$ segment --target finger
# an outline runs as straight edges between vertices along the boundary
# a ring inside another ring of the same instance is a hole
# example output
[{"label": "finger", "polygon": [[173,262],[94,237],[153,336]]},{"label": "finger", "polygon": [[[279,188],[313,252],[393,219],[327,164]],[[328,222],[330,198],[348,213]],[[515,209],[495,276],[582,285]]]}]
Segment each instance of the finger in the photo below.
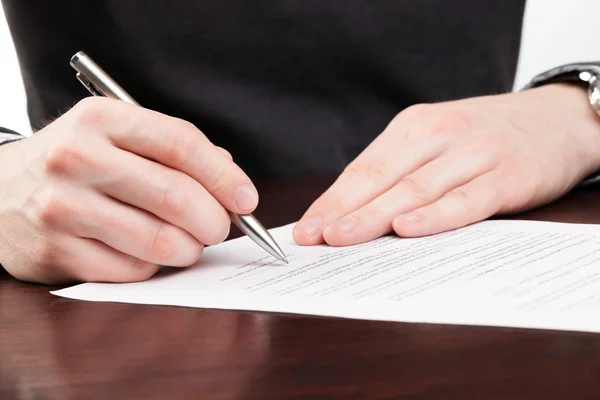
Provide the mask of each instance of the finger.
[{"label": "finger", "polygon": [[227,209],[237,213],[248,213],[254,210],[258,203],[258,194],[252,182],[244,172],[215,146],[191,123],[140,107],[123,102],[104,98],[96,98],[80,102],[76,108],[76,125],[73,129],[83,128],[101,130],[116,146],[185,173],[199,182]]},{"label": "finger", "polygon": [[484,152],[469,153],[462,152],[448,152],[420,168],[411,174],[401,179],[389,190],[365,206],[328,226],[324,231],[324,239],[328,244],[336,246],[350,245],[369,241],[386,234],[392,230],[392,221],[396,215],[408,213],[413,210],[431,203],[453,189],[466,183],[478,176],[488,173],[495,165],[494,159]]},{"label": "finger", "polygon": [[494,215],[499,212],[503,203],[503,192],[497,187],[501,179],[498,172],[494,171],[476,178],[466,184],[451,191],[437,201],[433,203],[404,215],[400,215],[393,220],[393,229],[400,237],[417,237],[435,234],[463,227],[473,223],[481,221]]},{"label": "finger", "polygon": [[133,282],[146,280],[155,274],[160,266],[136,258],[118,251],[94,239],[68,237],[60,246],[63,250],[58,260],[60,272],[53,272],[53,281],[58,278],[88,282]]},{"label": "finger", "polygon": [[[199,258],[203,249],[202,244],[184,230],[166,222],[147,212],[124,204],[115,200],[92,191],[80,189],[74,193],[72,189],[65,189],[65,193],[54,200],[50,200],[42,216],[43,221],[54,229],[62,231],[75,236],[97,240],[121,252],[150,263],[171,266],[188,266],[194,264]],[[68,201],[72,198],[77,201]]]},{"label": "finger", "polygon": [[[332,222],[360,208],[391,188],[397,180],[415,170],[440,155],[443,150],[444,142],[426,141],[407,143],[403,146],[399,143],[390,143],[390,139],[382,137],[381,141],[377,139],[354,161],[345,170],[331,187],[318,199],[314,202],[294,228],[294,238],[297,243],[303,245],[311,245],[323,243],[322,229]],[[390,151],[390,149],[400,149],[397,151]]]},{"label": "finger", "polygon": [[96,152],[89,155],[85,161],[80,157],[64,155],[60,168],[60,176],[65,176],[72,181],[84,182],[91,185],[100,191],[122,202],[147,211],[168,222],[185,230],[203,244],[214,245],[224,240],[229,233],[230,219],[226,211],[204,187],[186,174],[120,149],[107,145],[99,145]]},{"label": "finger", "polygon": [[199,183],[187,175],[175,170],[126,152],[116,149],[112,159],[115,165],[121,168],[121,172],[117,179],[112,179],[99,185],[99,189],[110,196],[126,203],[148,211],[163,220],[183,229],[192,235],[201,243],[208,245],[213,245],[221,242],[228,236],[231,223],[229,216],[221,204]]},{"label": "finger", "polygon": [[221,147],[217,146],[217,149],[223,153],[229,160],[233,161],[233,158],[230,152],[227,150]]}]

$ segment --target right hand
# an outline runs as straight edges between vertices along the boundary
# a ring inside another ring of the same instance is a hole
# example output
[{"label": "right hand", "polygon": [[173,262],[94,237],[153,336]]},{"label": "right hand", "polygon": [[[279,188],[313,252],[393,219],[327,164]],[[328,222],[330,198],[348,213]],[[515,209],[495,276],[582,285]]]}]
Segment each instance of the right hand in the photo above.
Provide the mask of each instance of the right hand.
[{"label": "right hand", "polygon": [[231,221],[226,210],[241,214],[252,212],[258,204],[258,194],[253,184],[225,150],[215,146],[190,123],[120,101],[104,98],[89,98],[82,101],[64,115],[31,137],[0,146],[0,264],[13,276],[22,280],[51,284],[78,281],[130,282],[144,280],[152,276],[160,265],[185,267],[193,264],[200,258],[204,245],[218,244],[227,237]]}]

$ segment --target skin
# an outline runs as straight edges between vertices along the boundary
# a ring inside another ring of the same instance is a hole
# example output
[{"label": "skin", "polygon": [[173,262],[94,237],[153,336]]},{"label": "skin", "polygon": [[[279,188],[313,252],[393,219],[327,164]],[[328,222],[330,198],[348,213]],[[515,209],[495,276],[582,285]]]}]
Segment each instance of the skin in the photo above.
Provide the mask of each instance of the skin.
[{"label": "skin", "polygon": [[73,281],[100,281],[123,282],[144,280],[153,275],[160,265],[184,267],[194,264],[201,255],[204,245],[218,244],[228,236],[230,221],[226,209],[238,213],[247,213],[254,210],[258,202],[258,195],[251,181],[224,150],[214,146],[197,128],[187,122],[122,102],[104,98],[88,98],[31,138],[2,146],[0,153],[0,262],[10,274],[19,279],[45,283],[59,283]]},{"label": "skin", "polygon": [[[162,265],[186,267],[197,262],[205,245],[217,244],[226,237],[231,223],[226,212],[251,213],[259,203],[256,189],[226,151],[215,146],[192,124],[132,105],[104,98],[88,98],[31,138],[0,146],[0,263],[17,279],[45,283],[80,281],[124,282],[146,280]],[[424,236],[462,227],[498,214],[519,212],[545,204],[563,195],[600,167],[600,119],[591,109],[584,89],[563,85],[552,85],[522,92],[410,107],[398,114],[386,129],[350,164],[331,187],[310,207],[292,233],[297,244],[343,246],[369,241],[393,231],[404,237]]]},{"label": "skin", "polygon": [[600,168],[600,119],[590,106],[586,91],[578,87],[556,84],[521,92],[427,105],[418,105],[401,112],[387,127],[345,170],[331,187],[313,203],[293,231],[295,241],[302,245],[328,244],[334,246],[345,246],[369,241],[393,231],[401,237],[419,237],[456,229],[485,219],[493,215],[514,213],[540,206],[562,196],[587,176]]}]

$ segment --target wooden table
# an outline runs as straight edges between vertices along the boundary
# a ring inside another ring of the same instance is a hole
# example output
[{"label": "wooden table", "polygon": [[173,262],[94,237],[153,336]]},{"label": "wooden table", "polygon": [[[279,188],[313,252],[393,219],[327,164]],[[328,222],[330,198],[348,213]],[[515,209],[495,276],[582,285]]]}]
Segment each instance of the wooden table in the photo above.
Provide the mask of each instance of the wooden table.
[{"label": "wooden table", "polygon": [[[567,399],[600,398],[600,334],[458,326],[377,322],[259,313],[220,311],[156,306],[92,303],[67,300],[50,295],[48,287],[17,282],[4,273],[0,275],[0,399],[329,399],[345,398],[356,399]],[[332,180],[324,178],[260,183],[261,204],[256,214],[269,227],[295,221],[310,203]],[[574,222],[600,223],[600,189],[587,189],[572,193],[557,203],[528,214],[522,218]]]}]

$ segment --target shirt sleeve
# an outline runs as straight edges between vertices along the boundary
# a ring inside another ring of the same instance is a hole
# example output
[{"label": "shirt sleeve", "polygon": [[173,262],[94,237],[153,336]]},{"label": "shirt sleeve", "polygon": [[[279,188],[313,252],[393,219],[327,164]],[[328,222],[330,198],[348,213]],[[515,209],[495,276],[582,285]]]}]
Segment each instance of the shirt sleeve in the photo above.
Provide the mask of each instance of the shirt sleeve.
[{"label": "shirt sleeve", "polygon": [[0,127],[0,145],[25,138],[26,137],[16,132],[6,128]]},{"label": "shirt sleeve", "polygon": [[583,187],[593,185],[598,185],[600,182],[600,171],[598,171],[593,174],[587,177],[577,186],[579,187]]}]

